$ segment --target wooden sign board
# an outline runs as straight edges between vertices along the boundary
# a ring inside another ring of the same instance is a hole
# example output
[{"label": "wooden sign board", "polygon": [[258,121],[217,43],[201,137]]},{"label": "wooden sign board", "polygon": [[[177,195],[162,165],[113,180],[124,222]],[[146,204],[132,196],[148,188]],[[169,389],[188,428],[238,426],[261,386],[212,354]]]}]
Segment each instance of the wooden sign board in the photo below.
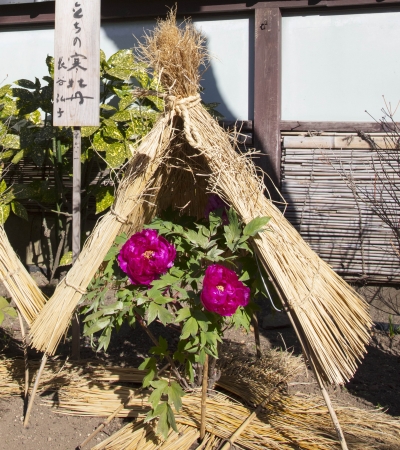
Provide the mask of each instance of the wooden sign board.
[{"label": "wooden sign board", "polygon": [[100,0],[56,0],[55,29],[54,89],[53,126],[99,126],[100,74]]}]

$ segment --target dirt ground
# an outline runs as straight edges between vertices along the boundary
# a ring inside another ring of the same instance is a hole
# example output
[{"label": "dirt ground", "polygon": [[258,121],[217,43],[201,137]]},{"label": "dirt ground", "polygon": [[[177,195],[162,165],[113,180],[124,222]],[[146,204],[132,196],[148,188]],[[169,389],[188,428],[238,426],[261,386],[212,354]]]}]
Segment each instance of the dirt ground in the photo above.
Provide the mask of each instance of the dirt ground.
[{"label": "dirt ground", "polygon": [[[330,396],[342,404],[364,408],[384,407],[391,416],[400,416],[400,334],[390,333],[389,314],[394,325],[400,326],[399,304],[400,292],[393,289],[381,289],[363,288],[363,292],[371,306],[371,314],[375,324],[367,354],[353,379],[343,387],[329,387]],[[41,405],[41,398],[37,398],[33,409],[29,429],[23,429],[23,399],[19,397],[2,397],[0,391],[0,449],[17,450],[73,450],[98,426],[102,418],[76,417],[55,414],[51,408]],[[136,366],[143,360],[152,344],[148,337],[141,329],[133,330],[123,327],[119,334],[115,335],[106,354],[94,354],[83,337],[81,354],[81,358],[97,358],[109,365]],[[298,341],[284,313],[271,314],[268,302],[263,302],[259,314],[261,344],[263,349],[274,347],[291,350],[296,354],[301,353]],[[7,319],[0,329],[0,356],[11,357],[22,355],[20,340],[21,335],[18,320]],[[319,388],[312,374],[308,369],[288,384],[289,392],[320,393]],[[233,345],[247,352],[255,352],[254,336],[235,330],[230,330],[224,337],[225,345]],[[91,442],[92,446],[116,431],[125,423],[122,419],[116,419],[109,425]],[[178,333],[157,324],[152,325],[154,334],[161,334],[173,343],[178,341]],[[69,354],[70,339],[58,348],[62,358]],[[44,284],[46,279],[40,274],[35,274],[38,284]],[[33,354],[29,357],[39,359],[40,355]]]}]

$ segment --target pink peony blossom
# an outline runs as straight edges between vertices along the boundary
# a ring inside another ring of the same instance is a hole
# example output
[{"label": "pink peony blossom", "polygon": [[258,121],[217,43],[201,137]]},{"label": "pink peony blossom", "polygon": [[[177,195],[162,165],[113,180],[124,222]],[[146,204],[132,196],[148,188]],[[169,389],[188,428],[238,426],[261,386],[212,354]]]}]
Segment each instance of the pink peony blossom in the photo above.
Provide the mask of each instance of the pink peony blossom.
[{"label": "pink peony blossom", "polygon": [[234,314],[239,306],[245,306],[249,303],[250,289],[241,282],[235,272],[221,265],[213,264],[206,269],[205,275],[203,283],[203,287],[200,298],[203,305],[207,310],[223,316],[230,316]]},{"label": "pink peony blossom", "polygon": [[151,229],[146,229],[133,235],[123,246],[118,256],[118,261],[121,268],[129,277],[132,284],[148,285],[154,280],[159,278],[162,274],[166,273],[168,269],[172,267],[176,254],[176,248],[163,237],[158,235],[158,231]]}]

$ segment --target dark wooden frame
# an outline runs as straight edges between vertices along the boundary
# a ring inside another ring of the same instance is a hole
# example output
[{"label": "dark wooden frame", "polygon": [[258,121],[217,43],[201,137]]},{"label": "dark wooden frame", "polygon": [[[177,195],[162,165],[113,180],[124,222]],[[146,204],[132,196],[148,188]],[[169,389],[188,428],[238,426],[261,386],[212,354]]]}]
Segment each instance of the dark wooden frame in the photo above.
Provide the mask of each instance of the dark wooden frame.
[{"label": "dark wooden frame", "polygon": [[[265,158],[259,159],[259,163],[276,186],[280,187],[281,173],[281,131],[334,131],[353,132],[359,130],[366,132],[378,132],[382,130],[378,123],[325,122],[309,122],[281,121],[281,17],[287,11],[300,13],[315,11],[343,10],[350,9],[359,10],[363,8],[400,6],[400,0],[290,0],[280,1],[194,0],[178,0],[178,15],[218,14],[252,12],[255,17],[255,54],[254,105],[253,138],[254,146],[264,154]],[[109,20],[153,17],[165,15],[166,6],[174,7],[176,0],[102,0],[102,20]],[[32,3],[0,5],[0,27],[9,26],[44,24],[52,25],[54,21],[54,2]],[[251,121],[246,121],[247,129]]]}]

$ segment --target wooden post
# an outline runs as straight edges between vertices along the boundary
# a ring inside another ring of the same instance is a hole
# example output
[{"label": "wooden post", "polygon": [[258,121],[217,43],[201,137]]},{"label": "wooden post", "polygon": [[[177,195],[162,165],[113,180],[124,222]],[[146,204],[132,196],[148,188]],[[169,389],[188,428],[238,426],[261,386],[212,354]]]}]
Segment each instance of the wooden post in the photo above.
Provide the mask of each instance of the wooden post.
[{"label": "wooden post", "polygon": [[[54,126],[73,126],[73,222],[72,241],[73,263],[78,258],[81,246],[81,219],[80,215],[81,203],[81,126],[99,126],[99,116],[100,87],[99,79],[100,57],[100,2],[96,0],[77,1],[73,0],[56,0],[54,85],[53,122]],[[75,312],[72,321],[72,359],[79,359],[80,347],[80,329],[78,316]]]},{"label": "wooden post", "polygon": [[281,109],[281,71],[280,67],[281,15],[280,8],[276,7],[271,8],[261,7],[255,9],[255,45],[254,118],[253,126],[254,140],[254,147],[265,155],[257,160],[256,162],[267,174],[271,178],[264,180],[272,198],[276,200],[278,196],[274,193],[274,184],[279,190],[280,186],[281,162],[280,125]]},{"label": "wooden post", "polygon": [[[81,247],[81,127],[74,127],[73,136],[73,189],[72,210],[73,214],[72,225],[72,242],[73,262],[74,264],[80,253]],[[76,312],[73,317],[72,322],[72,352],[71,356],[73,360],[78,360],[80,357],[80,326],[78,313]]]}]

